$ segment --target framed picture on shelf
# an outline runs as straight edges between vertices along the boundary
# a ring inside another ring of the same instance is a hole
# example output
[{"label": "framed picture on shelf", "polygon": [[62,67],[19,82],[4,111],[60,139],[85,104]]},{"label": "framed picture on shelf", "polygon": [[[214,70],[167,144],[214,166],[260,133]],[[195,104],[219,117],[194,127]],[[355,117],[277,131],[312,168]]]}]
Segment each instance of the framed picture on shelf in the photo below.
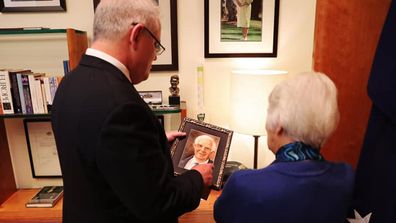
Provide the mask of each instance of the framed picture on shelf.
[{"label": "framed picture on shelf", "polygon": [[65,0],[12,0],[0,0],[0,12],[53,12],[58,11],[62,12],[66,11],[66,4]]},{"label": "framed picture on shelf", "polygon": [[49,118],[41,118],[39,119],[24,119],[24,127],[26,136],[26,140],[27,144],[31,167],[32,174],[33,178],[54,178],[61,177],[61,171],[60,166],[54,135],[51,126],[51,122]]},{"label": "framed picture on shelf", "polygon": [[238,57],[277,57],[278,28],[279,16],[279,0],[205,0],[204,6],[205,40],[205,58]]},{"label": "framed picture on shelf", "polygon": [[224,170],[232,138],[233,131],[229,130],[210,124],[202,122],[189,118],[185,118],[180,126],[179,131],[186,132],[187,136],[183,139],[176,139],[171,148],[172,159],[175,172],[175,174],[181,174],[189,170],[194,166],[200,163],[214,163],[213,178],[213,187],[216,189],[220,189]]},{"label": "framed picture on shelf", "polygon": [[[161,36],[160,40],[162,45],[165,47],[165,51],[161,55],[157,56],[157,60],[153,62],[152,71],[177,71],[179,66],[178,57],[178,46],[177,23],[177,0],[156,0],[158,3],[160,8],[161,22]],[[94,9],[96,10],[96,6],[99,4],[100,0],[93,0]]]}]

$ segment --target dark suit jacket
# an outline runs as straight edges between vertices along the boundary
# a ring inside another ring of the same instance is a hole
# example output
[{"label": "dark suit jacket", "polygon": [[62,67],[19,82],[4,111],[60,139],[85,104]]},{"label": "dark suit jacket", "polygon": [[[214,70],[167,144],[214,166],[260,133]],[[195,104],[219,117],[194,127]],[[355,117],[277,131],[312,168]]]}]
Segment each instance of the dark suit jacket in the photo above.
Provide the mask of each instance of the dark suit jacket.
[{"label": "dark suit jacket", "polygon": [[53,105],[52,116],[52,122],[63,175],[64,187],[63,222],[79,223],[96,222],[177,222],[177,217],[186,212],[194,209],[198,206],[203,188],[202,176],[196,171],[189,171],[175,178],[166,136],[162,127],[155,116],[123,73],[112,65],[98,58],[85,55],[81,60],[80,65],[63,79],[57,91]]}]

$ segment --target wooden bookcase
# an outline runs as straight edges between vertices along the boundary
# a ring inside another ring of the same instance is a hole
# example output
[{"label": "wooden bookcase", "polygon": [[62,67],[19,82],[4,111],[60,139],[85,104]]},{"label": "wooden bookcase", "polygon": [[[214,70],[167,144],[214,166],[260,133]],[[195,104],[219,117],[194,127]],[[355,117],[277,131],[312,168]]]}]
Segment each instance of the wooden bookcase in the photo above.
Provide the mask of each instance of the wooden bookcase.
[{"label": "wooden bookcase", "polygon": [[[88,46],[87,36],[86,32],[73,29],[44,29],[40,30],[0,30],[0,68],[22,68],[31,69],[38,72],[47,72],[48,66],[54,67],[53,70],[58,73],[63,72],[63,60],[69,60],[70,69],[75,68],[78,64],[81,57],[84,53]],[[17,186],[15,180],[14,172],[10,155],[10,151],[5,122],[6,118],[19,118],[49,116],[48,114],[36,115],[26,115],[18,114],[16,115],[1,115],[0,118],[0,205],[4,203],[7,199],[17,191]],[[45,49],[41,49],[42,45],[38,46],[35,44],[48,44],[49,46]],[[64,43],[65,47],[61,46],[58,49],[59,42]],[[54,46],[50,45],[55,41],[57,42]],[[47,58],[53,58],[49,62]],[[54,58],[57,62],[54,65]],[[49,65],[45,64],[52,63]]]}]

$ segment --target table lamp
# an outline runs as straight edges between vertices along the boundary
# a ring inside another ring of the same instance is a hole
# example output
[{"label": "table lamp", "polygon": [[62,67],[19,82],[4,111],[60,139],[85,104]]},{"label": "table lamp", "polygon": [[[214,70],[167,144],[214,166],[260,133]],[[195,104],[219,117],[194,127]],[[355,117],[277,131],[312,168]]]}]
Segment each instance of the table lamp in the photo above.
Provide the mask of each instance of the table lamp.
[{"label": "table lamp", "polygon": [[232,72],[230,93],[231,97],[230,102],[231,107],[230,112],[230,126],[234,131],[242,134],[251,135],[254,137],[254,159],[253,165],[254,169],[257,169],[258,154],[258,140],[260,136],[266,135],[265,125],[268,103],[268,97],[274,86],[286,77],[287,72],[278,70],[234,70]]}]

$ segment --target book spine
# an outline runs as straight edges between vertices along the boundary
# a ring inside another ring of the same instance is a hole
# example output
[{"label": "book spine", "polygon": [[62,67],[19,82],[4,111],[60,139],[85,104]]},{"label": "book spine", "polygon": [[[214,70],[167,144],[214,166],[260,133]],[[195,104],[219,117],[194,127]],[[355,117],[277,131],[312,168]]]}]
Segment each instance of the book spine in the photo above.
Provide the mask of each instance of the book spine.
[{"label": "book spine", "polygon": [[16,73],[10,73],[9,75],[11,87],[11,92],[14,109],[14,113],[17,114],[21,114],[22,112],[21,102],[19,94],[19,90],[18,85]]},{"label": "book spine", "polygon": [[40,89],[41,94],[42,98],[42,104],[44,113],[48,113],[48,109],[47,105],[48,105],[46,96],[47,98],[44,82],[44,77],[43,77],[39,79]]},{"label": "book spine", "polygon": [[39,111],[41,114],[46,113],[44,107],[44,103],[45,103],[43,98],[43,94],[40,80],[38,79],[35,80],[35,84],[37,99]]},{"label": "book spine", "polygon": [[56,84],[56,77],[49,77],[49,84],[50,88],[51,100],[53,102],[55,95],[57,87]]},{"label": "book spine", "polygon": [[66,76],[69,72],[70,71],[69,60],[64,60],[63,63],[64,72],[64,76]]},{"label": "book spine", "polygon": [[33,114],[41,113],[39,111],[38,102],[38,98],[36,89],[35,84],[35,80],[33,75],[27,75],[28,79],[28,85],[31,98],[32,107],[33,111]]},{"label": "book spine", "polygon": [[51,94],[50,90],[49,79],[48,77],[44,77],[43,79],[43,83],[45,95],[47,111],[48,113],[50,110],[50,108],[52,104]]},{"label": "book spine", "polygon": [[2,112],[5,114],[13,114],[14,112],[12,100],[11,89],[11,85],[10,83],[8,71],[0,71],[0,93]]},{"label": "book spine", "polygon": [[26,105],[25,100],[22,81],[22,75],[21,73],[17,73],[16,76],[18,89],[19,95],[20,100],[21,104],[22,113],[25,114],[27,113],[26,109]]},{"label": "book spine", "polygon": [[34,114],[33,108],[31,95],[30,93],[29,82],[28,75],[22,74],[22,83],[23,93],[25,101],[26,109],[26,114]]}]

